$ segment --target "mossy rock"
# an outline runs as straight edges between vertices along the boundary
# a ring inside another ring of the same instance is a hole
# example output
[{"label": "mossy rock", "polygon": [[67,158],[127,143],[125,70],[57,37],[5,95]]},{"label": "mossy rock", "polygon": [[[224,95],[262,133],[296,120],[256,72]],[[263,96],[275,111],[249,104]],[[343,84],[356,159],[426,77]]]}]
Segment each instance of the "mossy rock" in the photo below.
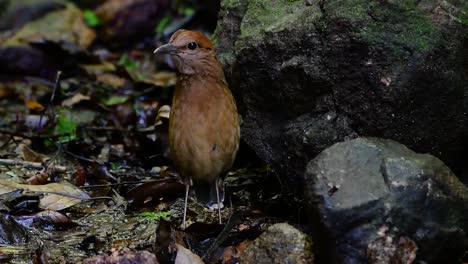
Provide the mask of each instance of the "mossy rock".
[{"label": "mossy rock", "polygon": [[414,0],[325,0],[321,1],[259,0],[226,0],[221,3],[220,17],[215,36],[219,58],[224,65],[227,78],[234,93],[243,116],[243,138],[257,154],[288,180],[300,183],[306,163],[325,148],[337,142],[359,136],[376,136],[397,140],[418,151],[434,154],[456,170],[463,170],[465,162],[461,157],[466,154],[463,146],[468,143],[468,73],[464,70],[468,64],[466,15],[467,1],[453,0],[446,1]]}]

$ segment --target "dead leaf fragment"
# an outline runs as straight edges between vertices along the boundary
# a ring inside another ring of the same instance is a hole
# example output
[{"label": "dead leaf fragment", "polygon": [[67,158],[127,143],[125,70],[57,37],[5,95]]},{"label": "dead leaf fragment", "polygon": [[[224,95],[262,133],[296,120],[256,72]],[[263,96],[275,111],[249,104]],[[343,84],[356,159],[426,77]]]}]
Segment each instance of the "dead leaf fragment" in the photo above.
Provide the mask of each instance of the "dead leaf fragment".
[{"label": "dead leaf fragment", "polygon": [[116,89],[121,88],[125,85],[126,81],[127,80],[123,78],[113,74],[108,73],[104,73],[102,74],[96,75],[96,80],[111,87]]},{"label": "dead leaf fragment", "polygon": [[86,71],[89,75],[97,75],[108,72],[115,72],[117,69],[117,67],[112,63],[106,61],[102,61],[102,63],[100,64],[92,64],[80,65],[80,67]]},{"label": "dead leaf fragment", "polygon": [[177,78],[176,74],[173,72],[166,72],[162,71],[164,72],[159,72],[150,74],[147,78],[147,82],[148,82],[155,85],[156,86],[163,87],[167,87],[175,85]]},{"label": "dead leaf fragment", "polygon": [[23,160],[31,162],[36,162],[41,163],[48,159],[49,159],[49,157],[43,154],[35,152],[35,151],[30,148],[26,144],[22,143],[20,143],[17,148],[16,151],[23,159]]},{"label": "dead leaf fragment", "polygon": [[82,101],[87,101],[91,99],[90,96],[84,95],[80,93],[78,93],[67,99],[62,102],[62,106],[66,107],[70,107],[76,104],[77,104]]},{"label": "dead leaf fragment", "polygon": [[175,261],[175,264],[202,264],[204,263],[200,257],[188,249],[179,244],[176,244],[178,250],[177,253]]},{"label": "dead leaf fragment", "polygon": [[93,257],[83,260],[83,264],[101,264],[106,263],[111,264],[128,263],[151,264],[155,264],[159,263],[155,255],[147,251],[140,251],[134,252],[127,248],[119,248],[117,249],[113,249],[110,256],[106,255]]},{"label": "dead leaf fragment", "polygon": [[89,195],[80,189],[71,184],[65,182],[59,183],[53,183],[42,185],[34,185],[20,184],[12,181],[6,180],[0,180],[0,195],[12,192],[12,191],[21,190],[37,193],[46,194],[40,201],[40,207],[46,209],[55,211],[62,210],[77,204],[84,200],[90,199]]},{"label": "dead leaf fragment", "polygon": [[20,46],[40,40],[46,40],[59,43],[64,42],[73,43],[85,49],[91,45],[96,36],[95,32],[87,26],[83,20],[83,16],[81,10],[70,4],[65,9],[51,12],[45,16],[37,20],[35,20],[25,25],[13,36],[2,44],[4,47],[11,46]]},{"label": "dead leaf fragment", "polygon": [[171,107],[168,105],[163,105],[158,111],[158,117],[165,118],[169,119],[170,115]]},{"label": "dead leaf fragment", "polygon": [[34,100],[30,100],[26,99],[24,101],[25,106],[29,109],[36,112],[41,112],[45,109],[43,105],[38,102]]},{"label": "dead leaf fragment", "polygon": [[40,171],[33,176],[27,179],[26,180],[27,183],[31,185],[42,185],[47,183],[50,176],[50,172],[47,172],[47,169],[44,169]]}]

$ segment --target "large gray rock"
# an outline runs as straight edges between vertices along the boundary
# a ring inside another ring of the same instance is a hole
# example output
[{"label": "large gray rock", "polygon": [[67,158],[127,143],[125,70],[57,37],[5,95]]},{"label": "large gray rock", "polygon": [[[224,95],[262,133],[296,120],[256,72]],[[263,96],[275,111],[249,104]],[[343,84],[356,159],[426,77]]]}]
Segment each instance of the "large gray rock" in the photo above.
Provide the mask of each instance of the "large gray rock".
[{"label": "large gray rock", "polygon": [[265,160],[284,175],[302,177],[307,162],[325,148],[337,142],[358,136],[375,136],[397,140],[418,151],[432,153],[455,167],[459,165],[467,135],[467,94],[468,80],[466,68],[468,61],[467,36],[468,2],[456,0],[441,1],[425,0],[325,0],[308,1],[264,0],[223,0],[216,36],[219,57],[225,66],[227,77],[235,94],[244,118],[242,134],[245,141]]},{"label": "large gray rock", "polygon": [[306,180],[306,200],[313,219],[321,226],[322,240],[315,243],[324,246],[319,252],[330,263],[412,263],[407,261],[415,258],[423,263],[459,263],[468,248],[468,190],[440,160],[430,155],[418,154],[395,141],[372,138],[360,138],[333,145],[321,153],[307,165]]}]

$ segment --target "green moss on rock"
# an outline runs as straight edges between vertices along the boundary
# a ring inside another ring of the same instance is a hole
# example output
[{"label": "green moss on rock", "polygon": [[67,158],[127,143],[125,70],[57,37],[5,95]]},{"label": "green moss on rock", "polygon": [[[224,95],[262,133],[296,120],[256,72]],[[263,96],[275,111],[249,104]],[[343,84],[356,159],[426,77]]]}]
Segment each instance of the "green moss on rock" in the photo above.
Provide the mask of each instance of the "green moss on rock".
[{"label": "green moss on rock", "polygon": [[330,20],[341,20],[348,21],[356,30],[364,41],[392,48],[396,54],[400,54],[406,49],[410,49],[419,52],[424,52],[434,47],[440,41],[440,31],[434,27],[429,19],[418,6],[416,0],[397,0],[384,2],[375,0],[371,1],[367,0],[340,0],[336,1],[327,1],[325,5],[325,11]]},{"label": "green moss on rock", "polygon": [[241,0],[225,0],[223,1],[222,2],[223,8],[229,9],[233,9],[237,8],[242,5]]},{"label": "green moss on rock", "polygon": [[369,42],[381,44],[391,47],[397,54],[401,53],[406,49],[413,50],[419,52],[425,52],[435,47],[440,41],[440,30],[434,27],[427,16],[410,1],[405,1],[407,5],[397,5],[377,8],[374,13],[376,21],[368,25],[368,31],[361,31],[363,38]]},{"label": "green moss on rock", "polygon": [[305,25],[310,25],[320,17],[321,13],[317,5],[308,6],[307,7],[303,1],[279,0],[264,1],[260,0],[249,0],[247,11],[243,19],[240,27],[241,31],[240,42],[237,47],[242,49],[244,41],[258,41],[262,39],[263,35],[267,32],[279,32],[285,30],[294,30]]}]

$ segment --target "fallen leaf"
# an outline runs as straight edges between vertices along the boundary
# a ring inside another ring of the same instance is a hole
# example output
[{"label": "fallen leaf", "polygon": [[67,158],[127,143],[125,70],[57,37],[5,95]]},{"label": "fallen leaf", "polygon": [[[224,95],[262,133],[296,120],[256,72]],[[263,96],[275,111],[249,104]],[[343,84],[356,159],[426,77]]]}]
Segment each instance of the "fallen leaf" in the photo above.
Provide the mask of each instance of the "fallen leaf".
[{"label": "fallen leaf", "polygon": [[171,107],[168,105],[164,105],[160,107],[158,111],[157,117],[156,117],[154,125],[157,126],[162,125],[163,123],[162,119],[169,119],[170,115]]},{"label": "fallen leaf", "polygon": [[77,204],[84,200],[90,199],[89,195],[80,189],[71,184],[65,182],[59,183],[52,183],[44,185],[30,185],[17,183],[12,181],[4,180],[0,180],[0,195],[8,193],[14,191],[19,190],[23,190],[35,193],[39,193],[46,194],[40,201],[40,207],[46,209],[55,211],[62,210]]},{"label": "fallen leaf", "polygon": [[177,78],[176,74],[173,72],[166,72],[162,72],[152,73],[145,77],[146,82],[155,85],[155,86],[164,87],[174,86],[176,82]]},{"label": "fallen leaf", "polygon": [[50,176],[50,173],[45,169],[44,169],[37,173],[33,176],[27,179],[26,180],[27,183],[31,185],[42,185],[47,183]]},{"label": "fallen leaf", "polygon": [[175,264],[202,264],[204,263],[200,257],[188,249],[179,244],[176,244],[178,250],[177,253],[175,261]]},{"label": "fallen leaf", "polygon": [[141,251],[133,252],[127,248],[120,248],[118,249],[112,250],[110,256],[106,255],[98,256],[91,257],[83,260],[82,264],[93,264],[114,263],[114,264],[121,263],[131,263],[148,264],[152,264],[159,263],[155,255],[146,251]]},{"label": "fallen leaf", "polygon": [[73,176],[75,183],[76,186],[83,186],[86,182],[88,178],[89,174],[87,169],[86,168],[86,167],[85,167],[81,165],[77,166],[74,173],[73,172]]},{"label": "fallen leaf", "polygon": [[72,5],[67,5],[66,9],[51,12],[45,16],[29,23],[24,26],[13,36],[2,44],[4,47],[11,46],[19,46],[40,40],[47,40],[59,43],[63,42],[74,43],[82,48],[86,48],[90,46],[96,37],[96,33],[85,24],[82,13],[78,8]]},{"label": "fallen leaf", "polygon": [[152,201],[158,201],[162,198],[174,197],[175,196],[180,196],[184,189],[184,185],[180,182],[174,179],[165,179],[156,181],[147,182],[137,186],[129,191],[125,197],[130,201],[130,205],[136,207],[144,205],[147,200],[151,198]]},{"label": "fallen leaf", "polygon": [[16,220],[18,222],[24,226],[28,228],[31,227],[33,221],[37,220],[41,220],[45,223],[53,224],[66,225],[70,225],[74,223],[68,218],[68,217],[63,214],[59,212],[49,210],[45,210],[31,215],[25,215],[17,217]]},{"label": "fallen leaf", "polygon": [[121,88],[125,85],[127,80],[126,79],[113,74],[108,73],[104,73],[102,74],[96,75],[96,80],[101,83],[105,84],[113,88],[118,89],[116,88]]},{"label": "fallen leaf", "polygon": [[116,39],[120,40],[118,43],[131,39],[142,32],[151,32],[158,19],[168,8],[170,1],[165,0],[153,1],[129,0],[107,0],[95,9],[97,15],[100,19],[102,23],[102,28],[100,36],[107,40]]},{"label": "fallen leaf", "polygon": [[34,151],[25,144],[24,143],[20,143],[16,149],[16,151],[15,152],[19,154],[22,158],[23,160],[33,162],[39,162],[39,163],[43,162],[48,159],[49,159],[49,157],[45,155]]},{"label": "fallen leaf", "polygon": [[226,247],[224,250],[222,258],[223,258],[223,263],[231,263],[229,262],[239,258],[241,255],[243,251],[244,251],[251,241],[247,240],[245,240],[240,243],[241,244]]},{"label": "fallen leaf", "polygon": [[108,72],[115,72],[117,69],[117,67],[112,63],[105,61],[101,62],[103,63],[97,64],[92,64],[80,65],[80,67],[84,69],[89,75],[96,75]]},{"label": "fallen leaf", "polygon": [[164,105],[160,107],[158,111],[158,117],[163,118],[169,119],[170,115],[171,107],[168,105]]},{"label": "fallen leaf", "polygon": [[30,100],[26,99],[24,101],[26,107],[31,110],[37,112],[41,112],[46,108],[43,105],[38,102],[34,100]]},{"label": "fallen leaf", "polygon": [[67,99],[62,102],[62,106],[66,107],[70,107],[83,101],[87,101],[91,99],[90,96],[84,95],[80,93],[77,93],[71,97]]},{"label": "fallen leaf", "polygon": [[129,96],[119,95],[113,95],[103,100],[103,104],[107,106],[110,106],[122,104],[128,101],[129,100]]},{"label": "fallen leaf", "polygon": [[0,83],[0,99],[6,98],[14,94],[14,90],[9,87],[3,83]]},{"label": "fallen leaf", "polygon": [[85,21],[87,25],[91,27],[95,27],[101,24],[99,18],[93,10],[84,10],[83,15]]}]

